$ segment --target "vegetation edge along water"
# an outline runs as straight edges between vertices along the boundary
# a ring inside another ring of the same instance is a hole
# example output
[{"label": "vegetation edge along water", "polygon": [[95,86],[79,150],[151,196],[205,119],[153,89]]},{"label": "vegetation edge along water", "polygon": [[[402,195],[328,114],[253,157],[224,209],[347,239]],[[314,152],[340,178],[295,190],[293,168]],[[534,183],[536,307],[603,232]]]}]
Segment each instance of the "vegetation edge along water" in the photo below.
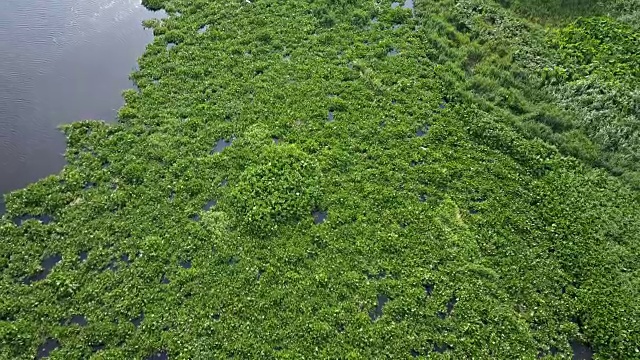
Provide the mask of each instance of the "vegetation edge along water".
[{"label": "vegetation edge along water", "polygon": [[6,213],[0,221],[0,359],[109,359],[314,358],[549,359],[640,359],[640,188],[639,11],[638,0],[590,1],[453,0],[400,2],[367,0],[144,0],[150,10],[166,10],[169,18],[144,21],[155,36],[131,77],[136,87],[123,93],[125,101],[115,125],[92,119],[65,125],[67,166],[59,173],[6,196]]}]

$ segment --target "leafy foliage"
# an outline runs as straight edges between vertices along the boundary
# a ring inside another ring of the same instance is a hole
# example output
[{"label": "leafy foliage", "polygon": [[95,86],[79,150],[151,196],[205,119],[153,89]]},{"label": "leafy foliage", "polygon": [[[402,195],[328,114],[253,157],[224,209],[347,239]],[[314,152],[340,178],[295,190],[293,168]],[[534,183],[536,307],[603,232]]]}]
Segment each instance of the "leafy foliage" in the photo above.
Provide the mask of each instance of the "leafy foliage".
[{"label": "leafy foliage", "polygon": [[559,50],[560,60],[569,70],[568,78],[576,80],[583,77],[595,75],[599,77],[599,81],[629,85],[637,83],[640,78],[640,35],[630,27],[620,23],[613,19],[605,17],[580,19],[564,28],[557,30],[551,40],[551,44]]},{"label": "leafy foliage", "polygon": [[[606,21],[612,31],[636,31],[604,18],[542,22],[554,31],[522,17],[522,3],[502,4],[487,0],[417,1],[415,10],[374,1],[240,1],[170,0],[145,4],[166,9],[169,18],[145,23],[156,35],[131,76],[139,91],[126,90],[118,124],[84,121],[64,126],[68,141],[65,170],[6,196],[7,211],[0,223],[0,359],[32,359],[44,344],[59,344],[49,358],[138,359],[165,352],[171,358],[386,358],[513,359],[552,356],[570,358],[577,342],[594,350],[596,358],[639,359],[640,335],[640,214],[634,112],[638,88],[618,75],[632,69],[624,40],[593,54],[591,22]],[[328,212],[324,222],[313,221],[313,211]],[[82,315],[87,323],[70,320]]]},{"label": "leafy foliage", "polygon": [[250,166],[241,174],[230,195],[231,201],[229,206],[243,222],[245,227],[251,231],[252,235],[260,237],[277,233],[279,225],[291,224],[298,221],[313,209],[318,198],[319,176],[317,166],[311,158],[300,150],[294,145],[283,145],[279,146],[269,146],[264,149],[258,160],[258,164]]}]

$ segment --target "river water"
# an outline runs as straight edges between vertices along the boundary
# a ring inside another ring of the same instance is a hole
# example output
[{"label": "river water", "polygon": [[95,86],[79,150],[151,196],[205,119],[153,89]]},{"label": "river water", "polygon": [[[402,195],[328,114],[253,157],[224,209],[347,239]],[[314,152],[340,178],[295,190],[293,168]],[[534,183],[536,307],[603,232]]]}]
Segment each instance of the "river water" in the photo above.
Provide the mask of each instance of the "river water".
[{"label": "river water", "polygon": [[[117,110],[123,103],[121,91],[133,86],[127,76],[136,66],[136,61],[153,37],[151,30],[145,30],[141,25],[142,20],[155,17],[163,17],[165,13],[154,13],[145,9],[138,0],[0,0],[0,194],[15,190],[50,174],[58,172],[64,164],[65,138],[57,129],[58,125],[84,119],[98,119],[114,121]],[[0,199],[0,215],[5,208]]]}]

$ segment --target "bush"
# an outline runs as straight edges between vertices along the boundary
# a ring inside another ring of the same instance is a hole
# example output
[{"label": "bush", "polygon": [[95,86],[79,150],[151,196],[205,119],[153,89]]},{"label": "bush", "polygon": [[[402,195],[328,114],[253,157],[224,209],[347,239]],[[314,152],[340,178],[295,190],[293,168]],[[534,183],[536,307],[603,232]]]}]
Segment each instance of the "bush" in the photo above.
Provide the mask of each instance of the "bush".
[{"label": "bush", "polygon": [[243,229],[256,236],[265,237],[273,235],[280,226],[294,224],[306,215],[310,214],[316,202],[318,191],[319,178],[318,165],[295,145],[273,145],[265,148],[256,164],[248,167],[241,175],[238,184],[231,190],[231,208],[235,211]]},{"label": "bush", "polygon": [[152,11],[157,11],[163,9],[165,5],[165,0],[142,0],[142,5]]}]

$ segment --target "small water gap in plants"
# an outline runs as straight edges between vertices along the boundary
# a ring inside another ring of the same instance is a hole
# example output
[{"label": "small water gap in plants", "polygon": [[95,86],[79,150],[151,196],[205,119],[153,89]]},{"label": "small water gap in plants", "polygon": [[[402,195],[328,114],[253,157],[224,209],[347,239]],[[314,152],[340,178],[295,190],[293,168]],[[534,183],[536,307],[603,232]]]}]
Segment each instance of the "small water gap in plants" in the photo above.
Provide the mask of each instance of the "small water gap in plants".
[{"label": "small water gap in plants", "polygon": [[322,224],[326,219],[328,215],[327,211],[315,210],[312,213],[313,218],[314,220],[314,224],[319,225],[317,224]]},{"label": "small water gap in plants", "polygon": [[403,3],[403,8],[406,9],[410,9],[412,13],[412,17],[413,15],[415,18],[414,0],[405,0],[404,5]]},{"label": "small water gap in plants", "polygon": [[167,360],[169,359],[167,351],[163,350],[161,350],[147,357],[146,360]]},{"label": "small water gap in plants", "polygon": [[34,282],[44,280],[49,274],[55,265],[62,260],[62,256],[58,254],[54,254],[46,257],[42,260],[41,264],[42,270],[35,274],[27,277],[23,281],[24,284],[28,285]]},{"label": "small water gap in plants", "polygon": [[38,359],[42,359],[50,357],[50,353],[60,347],[60,342],[56,339],[51,338],[47,338],[43,344],[39,346],[37,351],[36,358]]},{"label": "small water gap in plants", "polygon": [[591,360],[594,354],[593,350],[587,345],[581,342],[573,339],[570,343],[571,348],[573,352],[573,360]]},{"label": "small water gap in plants", "polygon": [[217,205],[217,200],[213,199],[209,201],[203,206],[203,210],[205,211],[209,211],[209,210]]},{"label": "small water gap in plants", "polygon": [[22,226],[25,221],[32,220],[36,220],[43,224],[49,224],[52,220],[53,222],[53,218],[49,215],[43,214],[45,215],[24,215],[14,218],[13,221],[17,226]]},{"label": "small water gap in plants", "polygon": [[231,139],[227,140],[223,138],[218,140],[217,140],[210,154],[214,154],[222,152],[227,147],[231,146],[233,139]]},{"label": "small water gap in plants", "polygon": [[370,311],[369,312],[369,316],[371,320],[371,321],[375,321],[383,315],[383,308],[385,305],[389,300],[389,298],[384,294],[378,294],[377,297],[377,304],[375,308]]},{"label": "small water gap in plants", "polygon": [[141,312],[140,315],[132,319],[131,318],[131,323],[137,328],[140,326],[145,317],[144,312]]}]

